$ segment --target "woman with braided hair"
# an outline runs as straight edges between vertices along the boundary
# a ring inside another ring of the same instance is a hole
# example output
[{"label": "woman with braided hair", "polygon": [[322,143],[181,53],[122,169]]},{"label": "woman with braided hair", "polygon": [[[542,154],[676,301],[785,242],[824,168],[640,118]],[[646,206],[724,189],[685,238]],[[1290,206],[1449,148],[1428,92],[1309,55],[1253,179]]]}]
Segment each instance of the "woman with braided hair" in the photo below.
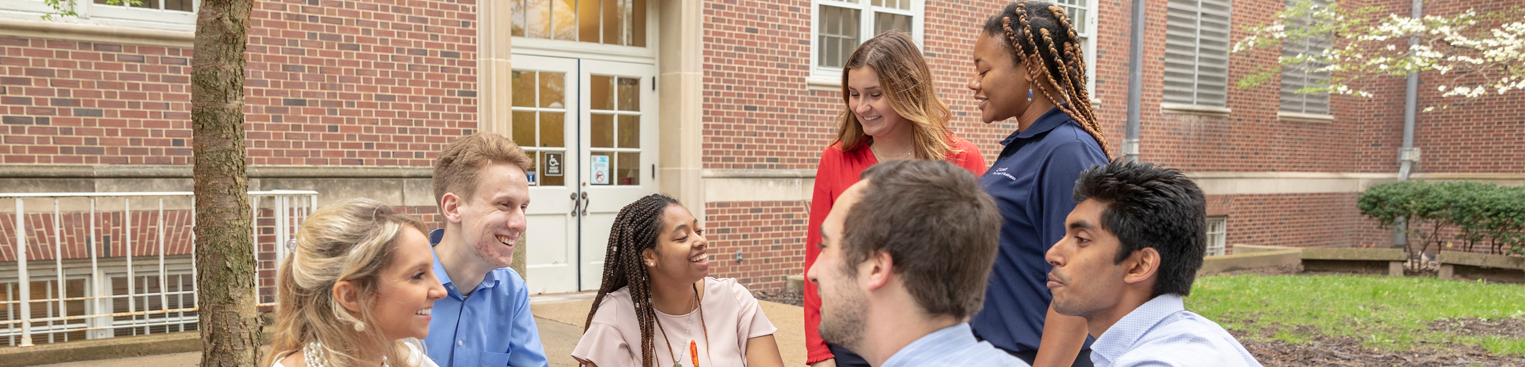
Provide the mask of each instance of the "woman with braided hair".
[{"label": "woman with braided hair", "polygon": [[998,256],[991,275],[983,310],[970,321],[977,336],[1033,365],[1040,367],[1091,366],[1086,324],[1082,318],[1059,315],[1049,305],[1052,299],[1047,283],[1051,265],[1043,258],[1048,249],[1065,236],[1064,220],[1076,205],[1071,193],[1081,171],[1108,162],[1108,151],[1086,89],[1085,63],[1073,24],[1062,8],[1048,3],[1021,1],[1010,4],[987,21],[974,44],[973,57],[975,72],[967,87],[973,91],[984,123],[1016,119],[1017,130],[1001,142],[1004,146],[991,167],[980,179],[982,187],[995,198],[1003,218]]},{"label": "woman with braided hair", "polygon": [[601,285],[585,325],[585,331],[571,355],[584,366],[624,367],[709,366],[746,366],[781,367],[783,363],[773,334],[776,330],[749,291],[732,279],[709,278],[709,257],[703,229],[697,219],[673,198],[654,193],[626,206],[619,212],[611,229]]}]

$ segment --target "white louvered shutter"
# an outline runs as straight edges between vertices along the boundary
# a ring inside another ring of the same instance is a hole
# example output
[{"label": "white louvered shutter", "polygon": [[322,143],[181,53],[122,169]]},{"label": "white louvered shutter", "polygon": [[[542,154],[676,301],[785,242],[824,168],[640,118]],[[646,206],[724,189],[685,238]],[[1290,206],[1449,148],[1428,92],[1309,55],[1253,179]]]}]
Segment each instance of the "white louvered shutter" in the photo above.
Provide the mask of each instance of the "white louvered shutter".
[{"label": "white louvered shutter", "polygon": [[1167,10],[1166,59],[1164,82],[1164,101],[1170,103],[1219,107],[1226,107],[1228,80],[1227,76],[1231,4],[1231,0],[1170,0]]},{"label": "white louvered shutter", "polygon": [[[1329,114],[1329,94],[1325,92],[1306,94],[1298,94],[1294,92],[1307,87],[1325,85],[1329,77],[1329,71],[1315,72],[1311,71],[1328,65],[1321,63],[1319,64],[1293,65],[1283,65],[1280,111],[1288,112],[1325,115]],[[1284,41],[1282,56],[1291,57],[1303,54],[1321,53],[1333,44],[1328,38],[1310,37],[1305,39],[1293,41]],[[1286,25],[1289,30],[1302,28],[1308,26],[1311,19],[1305,17],[1300,19],[1288,19]],[[1328,5],[1330,0],[1302,0],[1316,2],[1320,5]],[[1297,4],[1289,2],[1288,8]]]}]

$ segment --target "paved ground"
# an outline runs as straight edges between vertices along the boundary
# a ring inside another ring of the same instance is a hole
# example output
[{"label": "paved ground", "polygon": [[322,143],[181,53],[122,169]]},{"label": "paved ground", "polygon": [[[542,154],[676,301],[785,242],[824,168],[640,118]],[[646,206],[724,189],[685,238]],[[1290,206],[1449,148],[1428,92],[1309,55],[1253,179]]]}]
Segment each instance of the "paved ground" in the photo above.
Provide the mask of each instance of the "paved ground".
[{"label": "paved ground", "polygon": [[[576,366],[576,362],[570,357],[570,353],[582,334],[582,328],[592,301],[592,292],[562,295],[539,296],[532,298],[532,312],[536,317],[537,324],[552,367]],[[796,306],[763,301],[761,303],[764,312],[779,330],[775,335],[787,366],[802,366],[805,358],[802,309]],[[194,352],[108,360],[77,362],[45,365],[35,367],[135,367],[142,366],[165,367],[196,367],[200,359],[200,352]]]}]

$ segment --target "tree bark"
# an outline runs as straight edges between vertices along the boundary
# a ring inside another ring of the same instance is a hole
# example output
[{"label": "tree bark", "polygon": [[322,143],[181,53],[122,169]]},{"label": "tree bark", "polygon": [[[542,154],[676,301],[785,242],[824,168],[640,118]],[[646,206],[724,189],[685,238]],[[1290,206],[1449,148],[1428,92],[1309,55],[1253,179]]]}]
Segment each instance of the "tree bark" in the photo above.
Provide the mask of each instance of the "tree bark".
[{"label": "tree bark", "polygon": [[199,321],[203,354],[200,367],[236,366],[251,367],[257,365],[263,322],[256,309],[256,261],[253,253],[243,123],[245,53],[249,18],[252,7],[252,0],[203,0],[199,9],[192,62],[191,86],[193,134],[195,213],[195,257],[197,265]]}]

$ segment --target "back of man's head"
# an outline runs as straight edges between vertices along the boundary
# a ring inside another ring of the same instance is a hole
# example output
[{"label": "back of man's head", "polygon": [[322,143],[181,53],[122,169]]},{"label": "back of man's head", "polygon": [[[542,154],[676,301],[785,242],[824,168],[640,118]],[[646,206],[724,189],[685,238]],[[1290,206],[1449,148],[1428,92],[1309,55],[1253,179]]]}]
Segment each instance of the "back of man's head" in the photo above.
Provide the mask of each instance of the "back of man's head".
[{"label": "back of man's head", "polygon": [[976,178],[968,171],[945,161],[921,160],[906,160],[880,163],[863,172],[861,179],[868,181],[857,203],[851,207],[845,220],[842,242],[843,260],[849,274],[856,274],[856,266],[878,251],[884,251],[892,257],[894,273],[900,275],[907,290],[927,313],[952,316],[961,319],[979,311],[982,306],[987,282],[998,248],[1000,217],[992,198],[979,189]]},{"label": "back of man's head", "polygon": [[437,158],[433,169],[433,189],[437,205],[441,205],[445,193],[454,193],[464,201],[472,198],[481,179],[480,174],[483,167],[496,164],[510,164],[527,173],[531,168],[533,161],[517,144],[508,138],[494,133],[478,133],[468,136],[462,137],[448,144]]},{"label": "back of man's head", "polygon": [[1160,253],[1160,263],[1151,297],[1167,294],[1188,296],[1197,271],[1202,265],[1206,247],[1205,196],[1197,185],[1178,171],[1147,163],[1126,162],[1120,159],[1107,165],[1094,167],[1081,173],[1072,194],[1077,203],[1090,199],[1107,205],[1101,214],[1101,227],[1116,236],[1120,243],[1114,263],[1120,263],[1136,251],[1146,248],[1153,248]]}]

